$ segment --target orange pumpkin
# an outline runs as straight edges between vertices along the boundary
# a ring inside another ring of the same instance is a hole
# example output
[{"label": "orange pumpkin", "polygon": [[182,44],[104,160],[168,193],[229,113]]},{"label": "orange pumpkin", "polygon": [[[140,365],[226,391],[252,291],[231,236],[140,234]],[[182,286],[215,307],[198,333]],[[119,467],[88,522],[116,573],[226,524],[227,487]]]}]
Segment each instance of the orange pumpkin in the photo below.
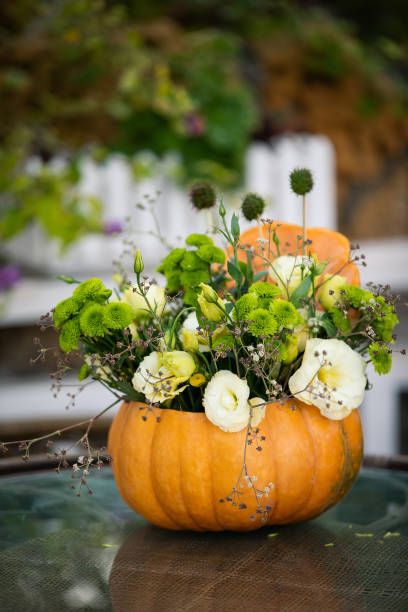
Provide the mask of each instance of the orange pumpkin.
[{"label": "orange pumpkin", "polygon": [[[308,228],[306,235],[311,244],[307,246],[307,251],[317,255],[319,262],[328,262],[324,273],[339,274],[346,277],[348,284],[359,285],[359,272],[357,267],[354,263],[350,263],[350,243],[345,236],[337,232],[324,228]],[[290,254],[294,256],[302,254],[302,249],[297,245],[303,243],[296,238],[302,235],[302,229],[299,225],[273,223],[271,228],[276,230],[280,243],[280,255]],[[255,227],[248,230],[241,235],[239,244],[254,246],[259,251],[256,242],[260,237],[259,228]],[[264,265],[261,257],[255,256],[253,262],[253,266],[255,270],[263,269]],[[268,241],[268,226],[263,225],[261,228],[263,237]],[[238,258],[246,263],[246,255],[244,250],[238,250]],[[275,252],[275,246],[271,240],[272,251]],[[231,253],[231,247],[227,250]]]},{"label": "orange pumpkin", "polygon": [[[155,409],[154,414],[148,413],[147,421],[142,419],[144,405],[131,402],[123,404],[115,417],[110,431],[108,449],[113,458],[112,466],[119,492],[127,504],[155,525],[176,530],[216,531],[225,530],[249,531],[264,526],[259,517],[252,521],[256,508],[254,492],[245,486],[240,501],[247,506],[243,510],[226,501],[220,503],[233,489],[242,468],[246,430],[234,433],[223,432],[206,418],[204,413],[182,412],[166,409]],[[266,524],[287,524],[305,521],[317,516],[338,502],[347,493],[359,471],[362,455],[362,433],[359,413],[355,409],[344,421],[332,421],[322,416],[317,408],[297,401],[284,404],[272,403],[267,406],[266,415],[259,427],[261,436],[265,436],[261,452],[251,445],[247,451],[248,474],[257,476],[256,485],[261,490],[271,482],[275,485],[263,501],[272,507]]]},{"label": "orange pumpkin", "polygon": [[[119,492],[128,505],[156,525],[175,530],[229,530],[248,531],[266,525],[256,513],[257,506],[253,491],[244,486],[240,500],[247,507],[240,509],[227,501],[219,502],[232,492],[242,469],[246,430],[235,433],[225,433],[211,423],[203,413],[181,412],[168,409],[154,409],[154,415],[149,411],[147,421],[142,419],[141,410],[147,411],[147,405],[130,402],[123,404],[112,424],[108,447]],[[262,490],[271,482],[275,486],[261,501],[271,507],[266,524],[285,524],[305,521],[317,516],[338,502],[347,493],[358,473],[362,457],[362,433],[359,413],[355,409],[344,421],[332,421],[322,416],[316,407],[292,400],[286,404],[272,403],[267,406],[266,415],[259,427],[261,436],[266,437],[260,452],[253,445],[247,448],[247,466],[250,474],[257,477],[256,486]],[[327,272],[343,274],[351,284],[359,285],[358,269],[350,260],[350,248],[348,240],[340,234],[327,229],[310,228],[306,235],[313,243],[307,248],[317,255],[319,261],[328,261]],[[281,254],[297,254],[297,237],[303,232],[298,225],[276,224]],[[241,235],[241,244],[255,244],[260,235],[257,227]],[[262,259],[254,258],[254,269],[262,268]],[[246,260],[245,251],[239,251],[239,257]],[[262,230],[267,239],[267,227]]]}]

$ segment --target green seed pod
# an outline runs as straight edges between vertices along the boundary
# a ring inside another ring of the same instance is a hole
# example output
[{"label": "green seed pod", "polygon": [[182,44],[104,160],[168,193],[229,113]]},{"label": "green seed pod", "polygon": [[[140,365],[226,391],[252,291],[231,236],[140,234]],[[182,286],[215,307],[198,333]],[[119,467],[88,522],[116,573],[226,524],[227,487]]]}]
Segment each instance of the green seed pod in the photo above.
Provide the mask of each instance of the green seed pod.
[{"label": "green seed pod", "polygon": [[245,218],[249,221],[257,219],[263,212],[265,207],[265,203],[264,199],[260,196],[254,193],[250,193],[245,196],[242,205],[242,211]]},{"label": "green seed pod", "polygon": [[194,207],[199,210],[210,208],[214,206],[216,202],[216,193],[214,188],[210,182],[206,181],[196,181],[191,188],[189,193],[191,202]]},{"label": "green seed pod", "polygon": [[306,168],[297,168],[291,172],[290,176],[290,180],[291,190],[298,195],[304,195],[309,192],[313,189],[313,178],[310,170]]}]

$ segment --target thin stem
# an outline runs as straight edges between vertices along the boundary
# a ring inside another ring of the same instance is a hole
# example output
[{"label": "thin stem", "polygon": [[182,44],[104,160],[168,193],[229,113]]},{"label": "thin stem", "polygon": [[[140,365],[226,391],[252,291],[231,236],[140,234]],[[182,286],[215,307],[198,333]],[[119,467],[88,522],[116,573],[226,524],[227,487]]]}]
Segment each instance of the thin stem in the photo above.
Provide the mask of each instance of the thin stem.
[{"label": "thin stem", "polygon": [[306,242],[306,194],[303,194],[302,199],[302,207],[303,227],[303,255],[305,256],[307,255]]}]

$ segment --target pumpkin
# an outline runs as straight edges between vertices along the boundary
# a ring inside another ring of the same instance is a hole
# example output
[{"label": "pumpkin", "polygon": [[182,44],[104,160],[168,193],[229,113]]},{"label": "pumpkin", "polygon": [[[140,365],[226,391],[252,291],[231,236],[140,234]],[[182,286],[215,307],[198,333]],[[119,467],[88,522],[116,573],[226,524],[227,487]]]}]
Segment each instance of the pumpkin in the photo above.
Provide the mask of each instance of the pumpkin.
[{"label": "pumpkin", "polygon": [[[108,447],[119,492],[128,505],[156,525],[175,530],[217,531],[224,530],[249,531],[265,525],[257,511],[254,493],[242,479],[238,486],[241,508],[225,500],[236,486],[243,464],[246,430],[234,433],[223,432],[209,421],[205,414],[156,408],[152,412],[146,404],[131,402],[123,404],[115,417],[110,431]],[[261,452],[253,445],[247,447],[247,464],[250,476],[256,476],[256,487],[261,490],[273,482],[273,489],[260,501],[271,507],[266,519],[267,524],[284,524],[302,522],[317,516],[338,502],[348,492],[358,473],[362,457],[362,433],[359,413],[355,409],[344,421],[332,421],[322,416],[316,407],[291,400],[282,405],[278,402],[267,405],[265,417],[259,426],[259,436],[265,436]],[[319,260],[329,262],[325,272],[340,273],[352,284],[359,285],[358,269],[350,260],[350,244],[342,234],[322,228],[309,228],[306,237],[313,242],[308,248]],[[281,254],[297,255],[297,237],[303,233],[300,225],[274,224],[280,243]],[[242,233],[240,243],[254,245],[259,237],[258,227]],[[262,259],[254,257],[254,269],[263,267]],[[246,253],[240,249],[239,257],[246,261]],[[268,228],[263,226],[264,237],[268,239]]]},{"label": "pumpkin", "polygon": [[[306,234],[307,238],[312,243],[307,246],[307,250],[316,255],[320,262],[328,262],[324,274],[339,274],[345,277],[348,284],[359,285],[359,272],[357,267],[354,263],[350,263],[350,243],[345,236],[337,232],[324,228],[308,228]],[[302,248],[299,249],[297,245],[303,243],[296,238],[302,235],[302,228],[297,225],[282,223],[272,223],[271,230],[275,229],[280,242],[279,246],[281,255],[289,254],[294,256],[302,254]],[[254,227],[241,234],[240,244],[254,246],[259,251],[256,241],[260,238],[259,227]],[[253,266],[255,270],[263,269],[264,263],[260,257],[256,256],[253,260]],[[262,225],[261,229],[263,237],[268,240],[269,231],[268,226]],[[238,258],[246,263],[246,255],[244,250],[238,250]],[[275,246],[271,239],[272,252],[276,250]],[[231,246],[228,251],[231,255]]]},{"label": "pumpkin", "polygon": [[267,405],[265,417],[259,426],[261,436],[265,437],[260,452],[252,445],[247,448],[247,463],[249,474],[257,476],[256,485],[261,490],[272,482],[274,486],[264,501],[271,507],[266,524],[256,512],[256,503],[253,491],[245,486],[239,502],[246,505],[242,510],[227,501],[220,501],[230,494],[237,481],[243,464],[246,430],[234,433],[224,432],[210,422],[204,414],[155,408],[152,414],[147,405],[131,402],[123,404],[114,419],[109,435],[108,450],[113,459],[112,465],[119,492],[127,504],[155,525],[175,530],[215,531],[226,530],[249,531],[267,524],[286,524],[306,521],[317,516],[338,502],[347,492],[358,474],[362,457],[362,433],[359,413],[355,409],[344,421],[333,421],[322,416],[316,407],[292,400],[282,405],[278,402]]}]

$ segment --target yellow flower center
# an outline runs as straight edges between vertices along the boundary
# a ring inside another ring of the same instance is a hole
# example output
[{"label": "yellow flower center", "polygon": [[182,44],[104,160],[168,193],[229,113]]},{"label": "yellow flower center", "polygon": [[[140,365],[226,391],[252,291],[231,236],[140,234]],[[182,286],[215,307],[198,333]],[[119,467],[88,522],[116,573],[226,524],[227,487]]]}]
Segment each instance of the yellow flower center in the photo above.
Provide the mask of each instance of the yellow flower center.
[{"label": "yellow flower center", "polygon": [[230,412],[236,410],[237,406],[237,398],[235,394],[230,390],[224,390],[222,393],[221,398],[221,402],[224,409]]},{"label": "yellow flower center", "polygon": [[319,369],[318,375],[318,379],[329,387],[332,388],[338,387],[341,380],[341,372],[337,366],[324,366]]}]

